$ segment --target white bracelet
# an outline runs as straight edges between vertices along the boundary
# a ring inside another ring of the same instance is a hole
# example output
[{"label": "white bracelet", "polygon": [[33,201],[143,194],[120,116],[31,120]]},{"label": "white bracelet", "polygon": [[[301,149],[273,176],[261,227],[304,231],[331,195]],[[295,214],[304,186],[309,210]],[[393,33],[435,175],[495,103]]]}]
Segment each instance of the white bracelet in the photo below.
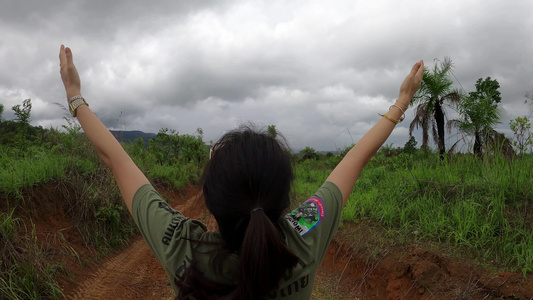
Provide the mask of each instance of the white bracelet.
[{"label": "white bracelet", "polygon": [[402,108],[395,104],[394,104],[390,106],[389,109],[389,110],[393,107],[395,107],[399,109],[402,113],[401,118],[400,116],[399,122],[402,122],[405,118],[405,112]]}]

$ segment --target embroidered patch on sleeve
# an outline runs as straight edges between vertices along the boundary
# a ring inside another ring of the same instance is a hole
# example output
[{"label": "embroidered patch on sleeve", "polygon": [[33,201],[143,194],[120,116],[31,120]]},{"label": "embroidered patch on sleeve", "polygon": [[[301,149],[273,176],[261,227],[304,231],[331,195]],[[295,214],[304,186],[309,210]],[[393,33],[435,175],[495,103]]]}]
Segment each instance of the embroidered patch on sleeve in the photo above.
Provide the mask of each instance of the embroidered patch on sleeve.
[{"label": "embroidered patch on sleeve", "polygon": [[314,228],[321,222],[325,215],[325,207],[321,199],[317,197],[312,197],[306,201],[297,208],[290,213],[285,216],[285,218],[292,227],[302,236],[306,235],[310,231]]}]

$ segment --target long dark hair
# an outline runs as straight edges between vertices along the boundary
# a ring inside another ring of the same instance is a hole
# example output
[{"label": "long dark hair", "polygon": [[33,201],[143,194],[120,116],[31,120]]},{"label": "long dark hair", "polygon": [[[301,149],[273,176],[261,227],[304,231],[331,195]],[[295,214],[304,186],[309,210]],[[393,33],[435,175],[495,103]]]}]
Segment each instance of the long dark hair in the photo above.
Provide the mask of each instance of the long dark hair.
[{"label": "long dark hair", "polygon": [[[299,260],[286,246],[282,241],[277,223],[281,221],[283,212],[289,207],[290,201],[289,195],[293,174],[290,154],[284,141],[280,141],[269,135],[246,126],[225,134],[213,147],[213,156],[206,165],[202,179],[204,195],[207,207],[217,221],[221,235],[228,253],[237,253],[240,257],[240,279],[237,287],[218,286],[202,277],[194,267],[189,267],[184,275],[183,280],[177,282],[180,289],[178,298],[194,297],[198,299],[265,299],[267,295],[277,287],[283,274],[292,270]],[[207,296],[206,291],[210,290],[219,296]]]}]

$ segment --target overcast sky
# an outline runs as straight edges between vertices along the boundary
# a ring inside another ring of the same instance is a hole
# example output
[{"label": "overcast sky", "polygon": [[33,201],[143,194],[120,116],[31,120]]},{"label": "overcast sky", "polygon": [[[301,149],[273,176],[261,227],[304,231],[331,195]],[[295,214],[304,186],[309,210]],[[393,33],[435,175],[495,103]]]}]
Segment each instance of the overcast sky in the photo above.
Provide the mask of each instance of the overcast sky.
[{"label": "overcast sky", "polygon": [[[249,121],[262,125],[274,124],[286,137],[294,150],[309,146],[319,150],[342,148],[355,142],[379,119],[378,112],[384,113],[397,97],[400,84],[414,63],[422,58],[431,69],[436,59],[451,58],[454,64],[455,86],[468,92],[475,89],[475,80],[489,76],[499,81],[502,95],[502,121],[497,130],[510,135],[509,120],[526,114],[525,93],[533,93],[533,1],[469,0],[425,1],[378,0],[366,1],[276,1],[152,1],[130,0],[98,1],[42,1],[0,0],[0,102],[5,105],[4,119],[13,119],[12,107],[27,98],[33,99],[32,124],[47,127],[61,127],[64,113],[55,103],[67,103],[59,72],[58,52],[61,43],[71,48],[82,80],[82,92],[93,110],[109,128],[153,132],[165,127],[192,134],[199,128],[203,128],[205,141],[216,140],[226,131]],[[413,117],[413,109],[407,112],[406,120],[396,128],[387,142],[401,147],[408,140],[408,127]],[[448,144],[458,139],[456,135],[448,137]]]}]

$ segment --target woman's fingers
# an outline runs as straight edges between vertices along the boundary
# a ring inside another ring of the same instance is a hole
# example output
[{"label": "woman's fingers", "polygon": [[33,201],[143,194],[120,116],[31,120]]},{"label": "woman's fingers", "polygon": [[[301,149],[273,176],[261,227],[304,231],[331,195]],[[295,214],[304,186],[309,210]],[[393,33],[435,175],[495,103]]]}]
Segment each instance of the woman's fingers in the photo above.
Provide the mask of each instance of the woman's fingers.
[{"label": "woman's fingers", "polygon": [[65,49],[64,45],[61,45],[59,54],[60,66],[60,72],[63,76],[64,69],[66,66],[66,58]]},{"label": "woman's fingers", "polygon": [[424,64],[423,60],[420,60],[420,64],[419,68],[417,72],[417,76],[419,76],[421,78],[423,74],[424,70]]},{"label": "woman's fingers", "polygon": [[67,65],[68,66],[70,67],[74,65],[73,62],[73,57],[71,49],[67,47],[66,49],[65,47],[65,53],[66,57]]},{"label": "woman's fingers", "polygon": [[424,65],[422,60],[414,64],[410,72],[404,80],[400,87],[400,94],[402,94],[410,100],[419,88],[421,83],[424,71]]},{"label": "woman's fingers", "polygon": [[71,49],[61,44],[59,56],[60,62],[60,72],[61,76],[65,89],[67,93],[67,98],[80,94],[80,79],[76,68],[73,62],[73,57]]},{"label": "woman's fingers", "polygon": [[415,79],[417,84],[420,84],[422,80],[424,71],[424,63],[422,59],[418,64],[419,64],[418,68],[416,72]]}]

